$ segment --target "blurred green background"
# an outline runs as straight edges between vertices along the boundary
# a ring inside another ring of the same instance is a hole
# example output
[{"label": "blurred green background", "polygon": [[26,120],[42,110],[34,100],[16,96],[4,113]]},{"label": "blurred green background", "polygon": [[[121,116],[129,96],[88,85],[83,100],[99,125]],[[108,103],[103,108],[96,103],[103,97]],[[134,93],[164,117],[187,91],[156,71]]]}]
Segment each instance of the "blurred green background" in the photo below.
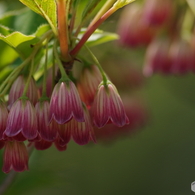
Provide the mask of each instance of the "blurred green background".
[{"label": "blurred green background", "polygon": [[[156,75],[146,80],[144,87],[135,92],[147,103],[149,111],[149,119],[146,125],[135,133],[112,142],[104,143],[90,144],[86,146],[79,146],[71,141],[66,152],[59,152],[53,147],[45,151],[34,151],[29,162],[30,171],[19,173],[12,185],[8,189],[5,195],[19,194],[22,195],[41,195],[45,194],[50,195],[58,194],[77,195],[114,195],[125,194],[140,195],[144,194],[159,195],[189,195],[194,193],[191,190],[191,184],[195,179],[195,74],[189,74],[181,77]],[[108,43],[94,50],[100,58],[101,62],[106,70],[106,64],[109,59],[118,59],[118,62],[124,63],[135,64],[141,68],[144,60],[144,49],[139,49],[131,50],[119,48],[116,43]],[[5,1],[1,0],[1,14],[8,9],[18,8],[22,6],[17,1]],[[118,13],[106,23],[101,27],[115,29],[116,19],[120,15]],[[0,184],[5,179],[6,174],[0,172]]]}]

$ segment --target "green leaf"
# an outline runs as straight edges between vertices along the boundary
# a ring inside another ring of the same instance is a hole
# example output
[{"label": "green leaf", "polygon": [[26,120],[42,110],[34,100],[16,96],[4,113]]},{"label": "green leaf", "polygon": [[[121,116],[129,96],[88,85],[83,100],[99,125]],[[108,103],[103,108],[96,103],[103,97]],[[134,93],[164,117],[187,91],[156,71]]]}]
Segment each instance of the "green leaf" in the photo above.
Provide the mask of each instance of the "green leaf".
[{"label": "green leaf", "polygon": [[[101,30],[97,29],[90,37],[87,41],[86,43],[88,47],[89,46],[90,47],[98,45],[111,41],[119,39],[119,38],[118,34],[115,33],[105,32]],[[82,29],[81,33],[79,34],[79,38],[81,38],[85,31],[85,29]]]},{"label": "green leaf", "polygon": [[38,41],[36,36],[32,35],[25,35],[19,32],[15,32],[6,36],[2,35],[0,35],[0,40],[4,41],[6,43],[12,48],[19,54],[21,58],[24,58],[28,56],[32,50],[31,45],[35,44]]},{"label": "green leaf", "polygon": [[92,0],[88,2],[83,12],[82,16],[83,20],[85,18],[90,14],[91,14],[91,13],[95,8],[98,4],[99,2],[100,4],[101,0]]},{"label": "green leaf", "polygon": [[[11,11],[12,12],[8,12],[0,18],[0,23],[3,27],[4,26],[9,29],[10,33],[16,31],[18,31],[24,34],[29,35],[34,33],[40,25],[47,22],[44,18],[32,11],[27,8],[23,9]],[[0,32],[1,34],[5,35],[4,33]]]},{"label": "green leaf", "polygon": [[31,46],[35,44],[39,41],[39,37],[40,37],[51,28],[47,25],[43,25],[39,27],[35,33],[36,34],[30,35],[25,35],[19,32],[14,32],[10,34],[5,36],[5,35],[0,34],[0,39],[8,45],[18,53],[20,57],[24,59],[29,56],[33,49]]},{"label": "green leaf", "polygon": [[51,27],[54,33],[57,34],[57,17],[56,10],[57,12],[56,4],[55,0],[18,0],[21,2],[31,9],[35,12],[41,15],[47,20]]}]

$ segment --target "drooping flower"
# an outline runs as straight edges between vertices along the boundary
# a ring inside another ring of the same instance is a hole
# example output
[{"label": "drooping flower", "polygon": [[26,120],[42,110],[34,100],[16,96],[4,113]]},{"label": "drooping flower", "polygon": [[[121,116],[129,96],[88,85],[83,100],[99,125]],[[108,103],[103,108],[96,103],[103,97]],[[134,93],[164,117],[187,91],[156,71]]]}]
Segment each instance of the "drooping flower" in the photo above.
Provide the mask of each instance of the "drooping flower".
[{"label": "drooping flower", "polygon": [[160,25],[164,24],[164,23],[169,21],[171,17],[174,10],[173,0],[146,0],[143,9],[143,17],[145,21],[151,25]]},{"label": "drooping flower", "polygon": [[71,138],[71,130],[70,121],[64,124],[59,124],[58,127],[58,135],[56,141],[57,139],[57,143],[59,143],[61,145],[66,145],[68,142],[69,144],[69,142]]},{"label": "drooping flower", "polygon": [[131,47],[135,47],[143,45],[147,45],[151,41],[154,36],[154,32],[152,28],[148,27],[150,26],[144,22],[142,16],[142,10],[140,6],[136,4],[133,5],[125,7],[121,15],[118,26],[118,34],[120,35],[119,44],[123,45],[121,46]]},{"label": "drooping flower", "polygon": [[144,67],[143,72],[145,76],[150,76],[154,73],[163,73],[165,74],[170,73],[171,69],[170,59],[169,57],[170,41],[167,39],[156,39],[152,41],[148,47],[146,52],[145,63]]},{"label": "drooping flower", "polygon": [[70,124],[71,131],[72,137],[76,143],[80,145],[84,145],[88,143],[91,140],[95,142],[96,142],[96,140],[94,136],[94,131],[91,122],[90,116],[86,107],[84,105],[84,114],[85,122],[77,122],[77,121],[73,119],[69,122]]},{"label": "drooping flower", "polygon": [[36,139],[38,136],[37,119],[35,111],[35,109],[32,104],[28,99],[18,99],[12,106],[10,111],[8,115],[7,124],[5,132],[4,131],[5,136],[10,137],[14,139],[19,141],[30,140]]},{"label": "drooping flower", "polygon": [[51,147],[52,146],[52,142],[50,142],[46,141],[42,139],[39,141],[34,142],[34,145],[37,150],[45,150]]},{"label": "drooping flower", "polygon": [[62,124],[63,124],[67,122],[73,118],[78,121],[81,122],[85,121],[84,120],[84,115],[81,101],[77,90],[76,87],[72,81],[61,82],[61,80],[54,88],[51,98],[50,105],[50,122],[53,118],[57,123]]},{"label": "drooping flower", "polygon": [[25,144],[22,142],[12,141],[8,141],[5,143],[5,147],[3,161],[3,169],[2,167],[3,172],[8,173],[13,169],[13,170],[17,172],[21,172],[27,170],[28,170],[28,153]]},{"label": "drooping flower", "polygon": [[3,138],[3,134],[6,128],[7,121],[8,115],[8,111],[4,103],[0,100],[0,140],[4,139]]},{"label": "drooping flower", "polygon": [[62,140],[60,136],[58,136],[54,143],[54,144],[58,151],[65,151],[67,149],[67,145],[66,141]]},{"label": "drooping flower", "polygon": [[94,64],[93,66],[87,67],[84,68],[81,74],[81,76],[77,86],[81,99],[87,106],[91,106],[94,100],[95,95],[99,84],[102,80],[102,77],[100,72],[96,66]]},{"label": "drooping flower", "polygon": [[47,100],[43,101],[42,100],[38,102],[37,103],[35,107],[37,119],[38,126],[38,130],[40,134],[42,139],[46,141],[51,142],[55,140],[57,136],[57,131],[58,125],[55,121],[51,121],[51,123],[49,123],[49,102]]},{"label": "drooping flower", "polygon": [[191,46],[187,41],[183,39],[179,39],[172,42],[169,53],[171,66],[171,73],[176,74],[184,74],[190,71],[192,71],[195,61],[193,50],[193,49]]},{"label": "drooping flower", "polygon": [[109,81],[106,82],[108,83],[100,83],[94,102],[92,106],[91,113],[93,119],[93,123],[98,127],[100,128],[107,124],[107,123],[111,122],[117,126],[119,127],[123,126],[129,122],[128,118],[126,115],[122,101],[115,86]]},{"label": "drooping flower", "polygon": [[[20,75],[14,82],[10,90],[9,94],[8,105],[9,110],[13,104],[16,100],[22,96],[24,88],[25,88],[26,78],[23,77],[25,76]],[[34,106],[38,100],[38,91],[34,80],[33,77],[32,77],[29,84],[26,96],[28,97],[31,102],[32,102]]]},{"label": "drooping flower", "polygon": [[94,128],[96,137],[97,137],[97,141],[102,141],[107,143],[109,141],[113,141],[120,138],[123,136],[128,137],[137,132],[139,128],[146,124],[148,120],[148,112],[145,105],[144,105],[142,101],[138,100],[136,96],[136,99],[129,99],[129,97],[125,98],[123,98],[124,106],[126,113],[126,114],[129,119],[130,123],[120,128],[112,124],[108,124],[101,128],[102,129]]}]

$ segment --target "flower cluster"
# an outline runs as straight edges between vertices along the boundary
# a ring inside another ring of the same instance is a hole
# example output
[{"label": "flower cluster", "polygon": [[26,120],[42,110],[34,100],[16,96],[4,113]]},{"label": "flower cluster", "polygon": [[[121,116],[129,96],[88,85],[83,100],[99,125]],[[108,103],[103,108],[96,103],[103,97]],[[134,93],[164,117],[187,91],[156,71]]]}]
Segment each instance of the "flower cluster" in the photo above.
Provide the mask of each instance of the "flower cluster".
[{"label": "flower cluster", "polygon": [[[96,143],[94,128],[102,128],[111,123],[118,127],[122,127],[130,123],[120,96],[115,86],[110,80],[97,59],[89,47],[88,43],[94,32],[101,34],[92,38],[94,46],[110,40],[116,39],[117,35],[106,33],[97,29],[106,19],[119,9],[133,1],[134,0],[114,0],[107,2],[94,1],[89,4],[84,1],[49,1],[39,5],[38,8],[34,3],[23,1],[25,5],[46,19],[49,24],[39,26],[34,34],[30,36],[5,27],[2,38],[4,42],[16,50],[16,55],[8,62],[16,62],[16,66],[7,68],[7,64],[5,64],[5,72],[9,72],[10,74],[1,79],[2,83],[0,87],[0,148],[4,147],[3,170],[7,174],[11,169],[20,172],[28,169],[28,151],[32,148],[39,150],[44,150],[50,148],[53,144],[60,151],[66,150],[67,146],[71,139],[79,145],[85,145],[91,141]],[[80,63],[78,70],[82,70],[80,75],[75,74],[77,70],[76,62]],[[82,53],[81,48],[84,48],[88,51],[89,56]],[[86,26],[86,21],[92,21]],[[19,37],[17,41],[14,38]]]},{"label": "flower cluster", "polygon": [[[182,3],[169,0],[146,0],[143,5],[134,3],[134,5],[126,7],[123,12],[120,19],[118,31],[120,35],[119,43],[124,46],[132,47],[139,46],[147,46],[145,61],[143,72],[145,76],[150,76],[154,73],[171,74],[181,75],[185,74],[189,72],[194,72],[195,63],[194,52],[195,54],[194,43],[194,27],[193,16],[187,2]],[[125,20],[125,18],[134,18],[131,20]]]},{"label": "flower cluster", "polygon": [[166,39],[155,39],[148,47],[146,52],[146,56],[144,69],[143,71],[145,76],[150,76],[154,73],[171,74],[181,75],[190,72],[194,72],[195,68],[195,59],[194,55],[195,51],[191,44],[187,41],[183,39],[179,39],[171,41]]},{"label": "flower cluster", "polygon": [[[13,168],[16,171],[23,171],[28,169],[28,153],[24,141],[28,141],[30,146],[34,146],[38,150],[44,150],[50,147],[53,143],[59,151],[66,150],[68,144],[71,138],[79,145],[84,145],[91,141],[96,142],[93,126],[102,127],[111,122],[120,127],[126,125],[128,121],[121,99],[114,85],[109,80],[107,83],[101,82],[101,75],[95,66],[91,66],[88,70],[83,70],[80,81],[78,84],[79,88],[78,92],[77,87],[71,79],[63,81],[61,79],[54,87],[50,98],[37,95],[41,93],[37,88],[34,79],[31,77],[26,96],[22,95],[24,90],[25,82],[25,77],[21,74],[14,82],[9,93],[8,106],[1,100],[0,109],[0,117],[1,123],[0,131],[1,147],[5,146],[4,157],[4,162],[3,171],[7,173]],[[81,94],[82,102],[79,94]],[[88,78],[87,82],[84,81]]]}]

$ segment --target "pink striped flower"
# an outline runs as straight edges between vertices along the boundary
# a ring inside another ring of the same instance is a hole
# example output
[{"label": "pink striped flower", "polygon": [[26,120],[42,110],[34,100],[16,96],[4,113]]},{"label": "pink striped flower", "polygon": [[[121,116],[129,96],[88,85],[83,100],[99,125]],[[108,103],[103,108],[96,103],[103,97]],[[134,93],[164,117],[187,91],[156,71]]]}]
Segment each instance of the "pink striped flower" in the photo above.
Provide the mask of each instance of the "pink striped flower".
[{"label": "pink striped flower", "polygon": [[37,102],[36,106],[35,107],[37,119],[38,126],[38,130],[43,140],[50,142],[54,141],[56,139],[57,135],[57,128],[58,124],[54,121],[53,120],[50,124],[49,121],[49,102],[45,100],[46,101],[41,101]]},{"label": "pink striped flower", "polygon": [[60,136],[58,136],[54,143],[54,144],[58,151],[65,151],[67,149],[67,145],[66,141],[62,140]]},{"label": "pink striped flower", "polygon": [[42,139],[42,140],[34,142],[34,145],[37,150],[45,150],[51,147],[52,146],[52,142],[49,142]]},{"label": "pink striped flower", "polygon": [[86,144],[91,140],[95,142],[96,144],[96,140],[94,136],[94,131],[91,122],[90,116],[86,107],[84,107],[84,114],[85,122],[77,122],[77,121],[73,119],[69,122],[71,127],[72,137],[76,143],[80,145],[84,145]]},{"label": "pink striped flower", "polygon": [[162,73],[166,74],[170,73],[171,69],[170,58],[169,59],[170,42],[168,39],[156,39],[152,41],[148,47],[146,52],[145,63],[144,67],[143,72],[145,76],[150,76],[154,73]]},{"label": "pink striped flower", "polygon": [[[25,88],[26,80],[21,74],[15,81],[12,86],[10,90],[8,102],[8,108],[10,109],[13,104],[16,100],[22,96],[24,88]],[[34,106],[38,100],[38,91],[36,85],[36,84],[33,78],[32,78],[29,84],[29,86],[27,92],[27,96],[31,102],[32,102]]]},{"label": "pink striped flower", "polygon": [[174,10],[174,4],[172,0],[145,0],[145,5],[143,9],[143,17],[146,22],[152,25],[161,25],[170,20],[173,12]]},{"label": "pink striped flower", "polygon": [[67,122],[73,118],[78,121],[81,122],[85,121],[84,120],[84,115],[81,101],[77,90],[73,82],[72,81],[68,81],[64,82],[58,82],[54,88],[51,98],[50,107],[50,122],[53,118],[59,124],[63,124]]},{"label": "pink striped flower", "polygon": [[84,68],[81,74],[81,76],[78,85],[77,85],[79,93],[81,97],[81,99],[87,106],[91,106],[94,100],[94,99],[98,86],[102,80],[102,77],[100,72],[96,66],[95,65],[88,67]]},{"label": "pink striped flower", "polygon": [[9,111],[7,122],[7,126],[5,132],[4,131],[5,136],[10,137],[19,141],[30,140],[36,139],[38,136],[37,123],[37,119],[35,111],[35,109],[30,101],[26,99],[20,99],[16,101],[11,108],[10,113]]},{"label": "pink striped flower", "polygon": [[68,142],[69,144],[69,142],[71,138],[71,126],[70,121],[65,124],[59,124],[58,127],[58,136],[56,140],[57,140],[57,143],[62,143],[59,145],[66,145]]},{"label": "pink striped flower", "polygon": [[194,63],[195,63],[194,54],[193,49],[189,43],[189,42],[183,39],[181,39],[173,41],[170,47],[170,51],[169,51],[171,67],[171,73],[176,74],[184,74],[189,72],[192,71]]},{"label": "pink striped flower", "polygon": [[118,25],[118,33],[120,37],[119,42],[120,45],[127,47],[135,47],[139,46],[146,45],[153,39],[154,35],[154,30],[147,24],[143,21],[142,14],[142,7],[137,4],[133,4],[133,5],[125,7],[121,15]]},{"label": "pink striped flower", "polygon": [[128,123],[129,123],[128,117],[126,115],[122,101],[115,86],[109,81],[105,84],[102,82],[99,86],[99,88],[91,110],[92,118],[93,118],[93,122],[96,126],[100,128],[104,126],[108,123],[111,122],[117,126],[119,127],[123,126]]},{"label": "pink striped flower", "polygon": [[22,142],[12,141],[14,142],[7,141],[5,145],[4,155],[3,160],[3,169],[2,167],[3,172],[8,173],[13,169],[13,170],[17,172],[21,172],[27,170],[28,170],[28,153],[25,144]]},{"label": "pink striped flower", "polygon": [[8,111],[4,103],[0,100],[0,140],[4,139],[3,138],[3,134],[6,128],[7,121],[8,115]]}]

